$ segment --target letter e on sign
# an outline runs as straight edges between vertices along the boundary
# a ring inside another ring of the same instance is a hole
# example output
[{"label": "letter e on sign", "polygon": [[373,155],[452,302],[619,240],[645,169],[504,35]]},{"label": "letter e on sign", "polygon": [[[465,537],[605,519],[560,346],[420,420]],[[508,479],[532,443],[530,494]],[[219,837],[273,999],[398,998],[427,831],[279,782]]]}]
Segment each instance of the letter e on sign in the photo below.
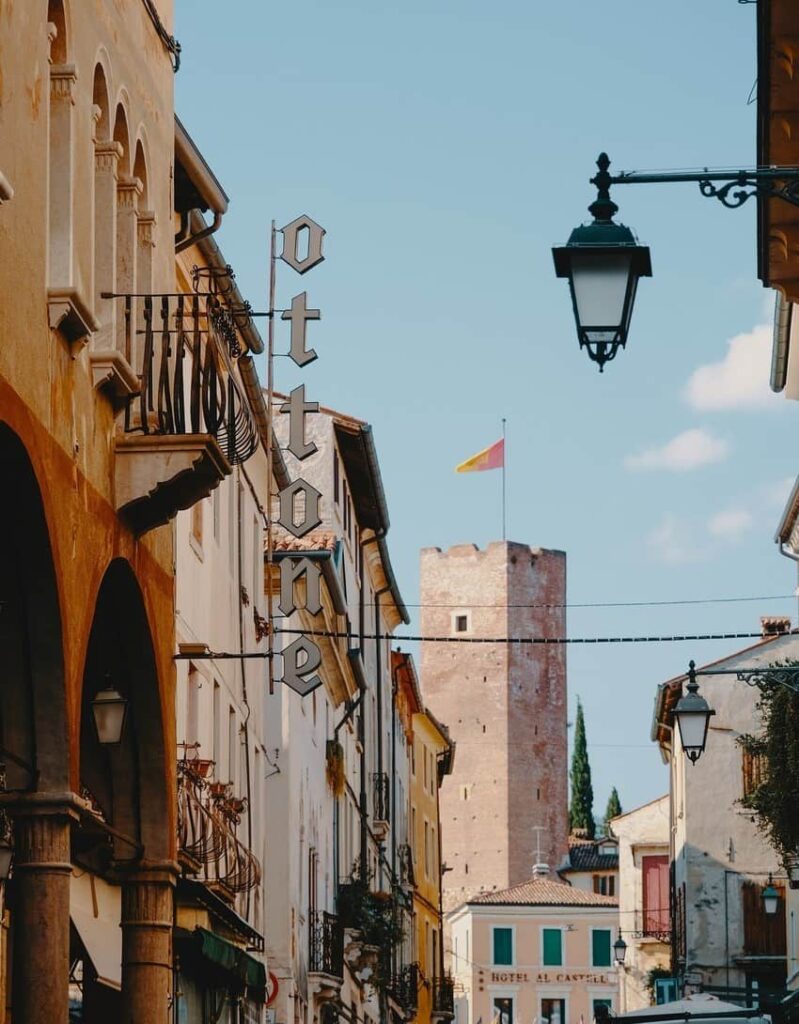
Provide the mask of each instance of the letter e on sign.
[{"label": "letter e on sign", "polygon": [[[302,215],[280,229],[283,236],[283,250],[280,258],[301,275],[313,268],[323,261],[322,244],[325,230],[308,216]],[[304,255],[300,255],[300,246],[307,236],[307,248]]]}]

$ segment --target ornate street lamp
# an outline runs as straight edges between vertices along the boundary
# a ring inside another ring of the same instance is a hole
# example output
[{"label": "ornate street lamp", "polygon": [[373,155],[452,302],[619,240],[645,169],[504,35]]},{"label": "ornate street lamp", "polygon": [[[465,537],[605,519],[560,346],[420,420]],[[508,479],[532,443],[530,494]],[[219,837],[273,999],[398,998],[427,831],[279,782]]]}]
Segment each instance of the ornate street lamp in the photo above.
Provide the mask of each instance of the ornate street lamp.
[{"label": "ornate street lamp", "polygon": [[692,763],[696,763],[705,748],[710,719],[715,713],[704,698],[699,695],[696,679],[695,662],[691,661],[689,665],[687,692],[677,703],[674,713],[678,726],[683,750]]},{"label": "ornate street lamp", "polygon": [[607,154],[602,153],[597,161],[598,173],[591,181],[598,189],[597,199],[588,207],[595,220],[573,230],[566,245],[552,249],[557,276],[568,278],[580,347],[587,349],[589,357],[598,364],[601,373],[605,363],[615,358],[619,348],[625,348],[639,277],[652,276],[649,248],[638,244],[631,230],[612,219],[618,208],[609,195],[611,180],[608,170],[610,163]]},{"label": "ornate street lamp", "polygon": [[761,891],[761,898],[765,914],[771,917],[777,913],[779,902],[779,894],[777,890],[773,885],[772,875],[769,873],[768,885]]},{"label": "ornate street lamp", "polygon": [[99,743],[103,745],[115,745],[120,743],[124,728],[128,702],[111,684],[110,676],[106,676],[106,687],[98,692],[91,703],[92,712]]},{"label": "ornate street lamp", "polygon": [[614,961],[616,965],[623,966],[626,957],[627,945],[620,932],[619,936],[613,946],[614,954]]}]

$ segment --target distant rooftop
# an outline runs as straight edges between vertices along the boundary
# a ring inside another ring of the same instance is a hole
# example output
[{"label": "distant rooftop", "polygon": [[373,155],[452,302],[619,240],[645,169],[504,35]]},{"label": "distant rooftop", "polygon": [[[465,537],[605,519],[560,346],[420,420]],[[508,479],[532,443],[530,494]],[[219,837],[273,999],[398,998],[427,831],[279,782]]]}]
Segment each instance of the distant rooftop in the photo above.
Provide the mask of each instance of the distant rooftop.
[{"label": "distant rooftop", "polygon": [[576,888],[566,883],[553,881],[549,879],[534,878],[516,886],[501,890],[482,893],[468,900],[468,904],[519,905],[542,906],[589,906],[613,908],[618,907],[618,900],[614,897],[607,896]]}]

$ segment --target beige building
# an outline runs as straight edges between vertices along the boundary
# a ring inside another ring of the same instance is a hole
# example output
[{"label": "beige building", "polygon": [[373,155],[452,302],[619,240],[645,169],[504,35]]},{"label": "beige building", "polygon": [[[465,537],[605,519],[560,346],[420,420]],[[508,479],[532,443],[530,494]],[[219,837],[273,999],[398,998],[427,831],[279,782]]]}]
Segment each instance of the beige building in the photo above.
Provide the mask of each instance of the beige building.
[{"label": "beige building", "polygon": [[626,945],[625,959],[619,970],[619,1007],[621,1012],[634,1012],[652,1004],[672,1001],[678,997],[676,982],[671,976],[671,927],[669,870],[670,860],[670,829],[669,796],[666,795],[614,818],[609,825],[618,842],[620,933]]},{"label": "beige building", "polygon": [[434,547],[421,551],[421,630],[423,637],[451,637],[464,643],[421,642],[420,676],[424,697],[432,712],[448,725],[459,752],[452,776],[441,795],[445,909],[450,909],[484,889],[504,889],[526,880],[539,859],[555,870],[567,852],[566,650],[561,646],[468,643],[471,639],[565,635],[566,555],[511,542],[493,542],[482,551],[472,544],[457,545],[444,552]]},{"label": "beige building", "polygon": [[[710,722],[706,748],[695,765],[690,762],[681,748],[673,712],[688,678],[683,675],[662,683],[657,689],[652,734],[670,771],[670,847],[672,938],[673,967],[682,987],[710,992],[725,1000],[744,1004],[752,1000],[765,1000],[784,989],[787,971],[786,956],[784,876],[776,854],[741,803],[753,780],[748,753],[739,741],[757,722],[758,691],[733,675],[703,675],[703,669],[767,668],[772,663],[799,659],[799,634],[785,631],[789,620],[765,619],[763,627],[769,631],[759,643],[697,670],[700,692],[715,713]],[[776,915],[765,915],[761,894],[771,874],[781,897]]]},{"label": "beige building", "polygon": [[592,1021],[599,1005],[618,1011],[618,977],[613,962],[613,948],[618,926],[618,906],[615,898],[592,893],[540,875],[520,885],[474,897],[448,915],[455,996],[456,1024],[476,1024],[480,1021],[501,1024],[581,1024]]}]

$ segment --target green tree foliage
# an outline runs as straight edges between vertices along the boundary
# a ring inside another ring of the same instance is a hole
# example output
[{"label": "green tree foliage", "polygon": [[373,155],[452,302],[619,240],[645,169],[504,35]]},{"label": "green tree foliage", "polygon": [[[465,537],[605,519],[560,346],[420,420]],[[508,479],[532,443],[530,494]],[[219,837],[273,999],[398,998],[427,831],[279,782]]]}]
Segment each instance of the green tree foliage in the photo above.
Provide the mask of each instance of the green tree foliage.
[{"label": "green tree foliage", "polygon": [[740,742],[753,758],[757,759],[758,770],[752,773],[756,786],[742,801],[744,805],[754,811],[759,829],[779,853],[785,865],[788,858],[799,852],[799,694],[778,682],[767,682],[760,685],[761,695],[758,707],[764,731],[758,736],[743,736]]},{"label": "green tree foliage", "polygon": [[606,834],[608,829],[608,824],[610,820],[622,814],[622,808],[616,787],[614,786],[609,797],[604,817],[604,827]]},{"label": "green tree foliage", "polygon": [[571,784],[571,802],[569,812],[570,831],[582,830],[591,839],[595,838],[596,827],[593,815],[593,792],[587,746],[583,708],[578,699],[573,755],[570,774]]}]

